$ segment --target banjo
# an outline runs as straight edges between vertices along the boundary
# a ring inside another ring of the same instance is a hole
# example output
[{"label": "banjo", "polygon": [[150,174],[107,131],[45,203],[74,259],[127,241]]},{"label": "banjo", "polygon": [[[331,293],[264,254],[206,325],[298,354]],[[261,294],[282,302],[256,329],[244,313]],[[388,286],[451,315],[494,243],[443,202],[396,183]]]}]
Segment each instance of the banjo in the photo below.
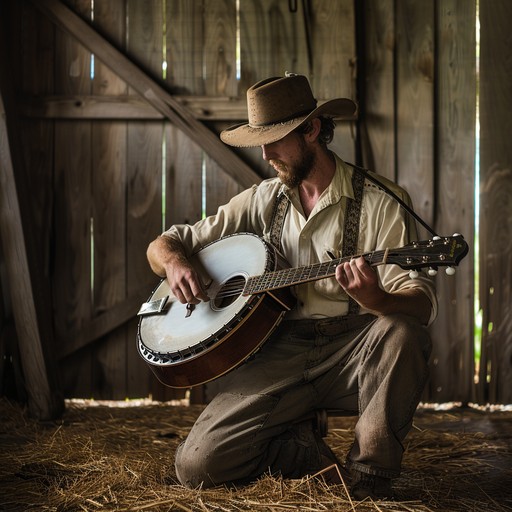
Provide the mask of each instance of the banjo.
[{"label": "banjo", "polygon": [[[149,298],[140,308],[137,336],[138,352],[161,382],[173,388],[187,388],[203,384],[221,376],[242,364],[262,346],[296,302],[290,290],[291,286],[334,276],[336,266],[353,258],[346,257],[295,268],[288,268],[285,260],[273,246],[254,234],[239,233],[224,237],[205,246],[191,257],[191,263],[206,284],[209,301],[193,305],[180,303],[173,295],[166,279],[162,279]],[[429,274],[434,276],[439,266],[445,266],[448,274],[453,274],[456,267],[468,252],[468,246],[461,235],[456,234],[451,237],[435,237],[430,240],[414,242],[400,248],[369,252],[362,255],[370,265],[395,264],[409,271],[412,279],[418,276],[418,270],[429,266]]]}]

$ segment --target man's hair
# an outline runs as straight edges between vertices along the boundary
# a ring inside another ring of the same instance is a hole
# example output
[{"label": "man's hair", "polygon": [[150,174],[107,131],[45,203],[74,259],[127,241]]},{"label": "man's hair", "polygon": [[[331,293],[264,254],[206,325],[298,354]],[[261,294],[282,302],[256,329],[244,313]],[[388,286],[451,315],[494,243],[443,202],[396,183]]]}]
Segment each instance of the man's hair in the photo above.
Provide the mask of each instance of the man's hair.
[{"label": "man's hair", "polygon": [[[330,117],[324,116],[319,116],[318,118],[321,122],[321,126],[319,135],[318,140],[320,144],[326,146],[332,142],[334,135],[334,131],[336,124],[334,120]],[[311,120],[299,126],[295,131],[298,133],[303,134],[309,133],[312,129],[312,125]]]}]

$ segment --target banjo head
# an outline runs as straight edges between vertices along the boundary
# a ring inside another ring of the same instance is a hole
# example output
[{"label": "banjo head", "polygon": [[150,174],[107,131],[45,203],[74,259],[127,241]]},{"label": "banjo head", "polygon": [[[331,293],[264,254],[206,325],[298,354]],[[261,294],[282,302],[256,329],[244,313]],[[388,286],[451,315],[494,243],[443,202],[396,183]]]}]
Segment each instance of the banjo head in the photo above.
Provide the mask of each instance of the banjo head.
[{"label": "banjo head", "polygon": [[255,235],[242,233],[225,237],[203,248],[191,258],[192,264],[201,277],[211,300],[194,305],[181,304],[173,295],[166,279],[162,280],[150,297],[148,303],[167,298],[164,309],[159,313],[141,316],[138,331],[138,346],[141,356],[153,365],[173,365],[194,357],[208,350],[216,344],[222,334],[235,328],[244,318],[252,303],[259,299],[256,295],[242,296],[242,291],[248,277],[264,273],[273,258],[266,243]]}]

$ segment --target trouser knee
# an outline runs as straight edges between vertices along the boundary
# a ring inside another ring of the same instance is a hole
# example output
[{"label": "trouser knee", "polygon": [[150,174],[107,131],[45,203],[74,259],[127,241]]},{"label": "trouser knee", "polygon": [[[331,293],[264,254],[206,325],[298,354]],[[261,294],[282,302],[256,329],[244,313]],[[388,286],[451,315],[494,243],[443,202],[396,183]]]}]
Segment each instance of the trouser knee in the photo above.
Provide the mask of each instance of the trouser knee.
[{"label": "trouser knee", "polygon": [[217,465],[214,458],[206,454],[200,454],[198,448],[190,450],[184,442],[177,447],[175,458],[175,467],[177,478],[182,485],[189,488],[196,488],[200,487],[204,488],[211,487],[216,485],[216,479],[215,470]]},{"label": "trouser knee", "polygon": [[394,345],[394,350],[417,351],[421,351],[424,359],[428,361],[432,348],[432,344],[430,336],[427,330],[418,320],[411,316],[400,314],[396,314],[379,317],[373,327],[385,338],[385,343]]}]

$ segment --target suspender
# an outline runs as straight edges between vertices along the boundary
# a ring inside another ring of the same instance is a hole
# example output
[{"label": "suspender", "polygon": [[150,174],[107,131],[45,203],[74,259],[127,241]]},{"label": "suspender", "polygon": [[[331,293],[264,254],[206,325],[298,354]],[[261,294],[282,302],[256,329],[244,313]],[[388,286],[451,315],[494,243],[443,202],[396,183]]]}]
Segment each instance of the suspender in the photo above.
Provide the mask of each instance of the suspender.
[{"label": "suspender", "polygon": [[283,191],[283,187],[281,187],[276,198],[273,211],[270,232],[270,241],[273,246],[281,251],[281,239],[284,221],[290,202],[288,196]]},{"label": "suspender", "polygon": [[[359,235],[360,215],[363,191],[365,178],[363,174],[354,171],[352,177],[352,182],[354,194],[354,199],[348,199],[345,218],[343,239],[342,256],[346,256],[355,255],[357,250],[357,244]],[[360,308],[357,302],[349,296],[349,309],[348,314],[358,314]]]},{"label": "suspender", "polygon": [[[358,172],[353,172],[352,181],[354,195],[354,199],[348,199],[345,218],[342,252],[343,256],[356,254],[359,234],[360,215],[365,176]],[[270,232],[270,240],[273,246],[279,249],[281,248],[281,239],[284,221],[290,202],[288,197],[281,188],[276,198],[272,216]],[[357,302],[349,296],[349,309],[348,314],[357,314],[359,310],[359,306]]]}]

